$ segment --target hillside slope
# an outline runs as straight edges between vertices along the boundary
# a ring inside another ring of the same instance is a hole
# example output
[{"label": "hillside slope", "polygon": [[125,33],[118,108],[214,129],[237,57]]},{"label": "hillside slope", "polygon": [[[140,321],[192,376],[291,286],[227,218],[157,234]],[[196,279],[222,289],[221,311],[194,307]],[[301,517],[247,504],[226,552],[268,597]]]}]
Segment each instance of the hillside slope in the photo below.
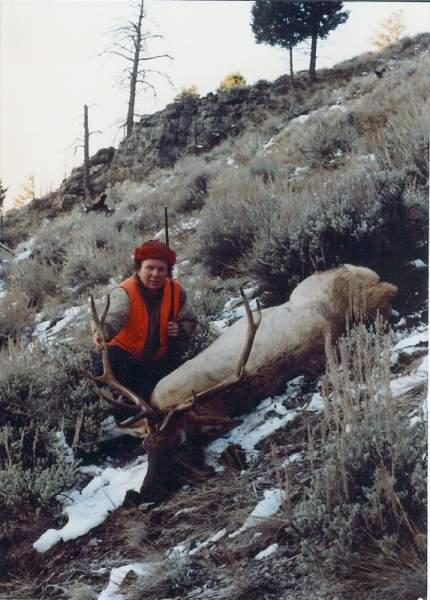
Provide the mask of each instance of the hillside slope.
[{"label": "hillside slope", "polygon": [[[262,598],[293,600],[324,598],[415,599],[425,594],[426,387],[428,214],[429,34],[391,46],[384,54],[360,57],[319,74],[319,82],[311,85],[299,75],[297,88],[291,91],[286,78],[222,98],[201,99],[196,108],[172,107],[141,122],[133,139],[98,159],[99,190],[106,189],[113,215],[82,214],[79,170],[57,192],[7,216],[5,232],[16,256],[2,255],[0,278],[0,565],[2,598],[56,598],[85,599]],[[225,470],[210,477],[204,472],[194,473],[181,491],[148,512],[121,506],[130,465],[139,481],[146,463],[135,440],[109,439],[109,411],[82,375],[94,358],[88,327],[87,295],[91,290],[99,300],[131,271],[131,250],[145,238],[163,238],[164,205],[169,209],[171,242],[179,256],[175,275],[185,284],[200,322],[188,355],[196,353],[243,311],[237,291],[241,284],[268,305],[286,300],[294,286],[309,274],[348,262],[370,267],[401,290],[395,306],[402,318],[391,333],[377,324],[373,332],[359,327],[344,342],[341,364],[331,354],[325,378],[291,381],[281,396],[265,400],[238,430],[208,448],[208,461]],[[48,529],[60,530],[67,523],[63,509],[84,496],[94,504],[83,516],[95,517],[104,505],[106,520],[76,539],[60,541],[42,555],[31,546]],[[216,117],[211,116],[204,144],[187,135],[211,102],[240,124],[221,141],[210,136]],[[178,119],[178,111],[195,116],[183,122],[180,145],[170,145],[167,163],[154,131]],[[380,80],[372,70],[382,63],[388,68]],[[348,412],[352,389],[356,395],[356,411]],[[120,590],[113,580],[128,575]],[[193,154],[192,144],[206,146]]]}]

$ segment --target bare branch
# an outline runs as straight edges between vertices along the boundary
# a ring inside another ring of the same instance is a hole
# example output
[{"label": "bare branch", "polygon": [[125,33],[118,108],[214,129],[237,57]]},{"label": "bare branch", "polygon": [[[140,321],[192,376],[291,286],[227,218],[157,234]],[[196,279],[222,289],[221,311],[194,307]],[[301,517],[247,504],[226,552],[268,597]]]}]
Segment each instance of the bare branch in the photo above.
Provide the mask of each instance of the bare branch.
[{"label": "bare branch", "polygon": [[109,50],[105,51],[105,54],[110,54],[122,57],[123,58],[128,61],[133,62],[133,57],[129,57],[117,51],[112,50]]},{"label": "bare branch", "polygon": [[167,54],[162,54],[164,55],[159,55],[148,57],[141,57],[140,56],[139,61],[145,61],[152,60],[165,57],[170,59],[173,60],[173,57]]}]

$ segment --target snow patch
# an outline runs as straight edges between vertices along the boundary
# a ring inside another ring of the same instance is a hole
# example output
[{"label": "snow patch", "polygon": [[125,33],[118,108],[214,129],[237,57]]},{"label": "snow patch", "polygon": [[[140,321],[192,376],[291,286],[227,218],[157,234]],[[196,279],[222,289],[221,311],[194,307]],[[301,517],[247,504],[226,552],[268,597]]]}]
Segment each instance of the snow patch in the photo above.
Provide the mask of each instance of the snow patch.
[{"label": "snow patch", "polygon": [[66,309],[65,316],[52,327],[51,326],[52,321],[45,321],[37,325],[32,334],[32,337],[37,339],[35,340],[44,345],[50,345],[56,336],[71,323],[78,320],[78,317],[83,318],[86,313],[86,308],[77,306]]},{"label": "snow patch", "polygon": [[427,265],[420,259],[416,259],[414,260],[409,262],[408,265],[412,266],[417,269],[423,269],[427,268]]},{"label": "snow patch", "polygon": [[256,560],[262,560],[274,554],[278,550],[279,546],[277,543],[274,543],[266,548],[266,549],[258,553],[255,557]]},{"label": "snow patch", "polygon": [[208,547],[210,544],[215,543],[221,539],[226,535],[227,531],[226,529],[222,529],[222,530],[217,533],[216,533],[211,536],[205,541],[199,544],[189,552],[189,555],[192,556],[199,553],[202,550]]},{"label": "snow patch", "polygon": [[393,352],[397,352],[406,348],[417,346],[418,344],[428,342],[428,330],[421,332],[415,332],[398,342],[392,349]]},{"label": "snow patch", "polygon": [[57,439],[57,444],[59,448],[63,451],[64,459],[65,457],[65,462],[69,464],[74,464],[75,460],[74,454],[72,449],[67,443],[65,437],[64,432],[55,432],[55,436]]},{"label": "snow patch", "polygon": [[306,122],[310,117],[310,114],[305,114],[297,117],[296,117],[289,122],[291,123],[295,123],[302,124]]},{"label": "snow patch", "polygon": [[375,162],[376,160],[375,154],[371,153],[370,154],[362,155],[358,156],[358,161],[363,162],[369,161],[370,162]]},{"label": "snow patch", "polygon": [[151,576],[155,568],[155,564],[151,565],[144,563],[131,563],[126,565],[112,569],[108,585],[101,593],[98,598],[98,600],[124,600],[124,596],[119,589],[121,585],[129,573],[132,572],[139,576]]},{"label": "snow patch", "polygon": [[336,104],[329,106],[329,110],[335,111],[337,110],[342,112],[346,112],[346,108],[342,105]]},{"label": "snow patch", "polygon": [[393,396],[396,397],[403,394],[428,380],[428,357],[426,356],[421,362],[415,372],[409,375],[402,376],[395,379],[391,380],[390,385],[391,391]]},{"label": "snow patch", "polygon": [[265,151],[273,145],[274,141],[275,138],[272,137],[271,139],[262,146],[262,150]]},{"label": "snow patch", "polygon": [[[238,445],[245,451],[248,461],[259,452],[254,448],[258,443],[285,425],[296,417],[297,413],[296,409],[289,410],[285,408],[282,402],[288,397],[288,393],[284,395],[266,399],[261,402],[254,411],[244,418],[242,424],[235,428],[227,435],[221,438],[214,440],[206,449],[206,462],[217,471],[222,471],[225,469],[218,464],[218,459],[229,445]],[[268,417],[268,413],[276,413],[272,416]]]},{"label": "snow patch", "polygon": [[263,521],[268,519],[278,512],[286,498],[286,493],[280,489],[276,488],[274,489],[264,491],[264,499],[258,503],[240,528],[233,533],[229,534],[229,538],[234,538],[250,528],[254,527]]},{"label": "snow patch", "polygon": [[194,217],[193,217],[188,220],[180,222],[177,226],[177,228],[183,231],[191,231],[196,230],[197,227],[201,221],[201,219]]},{"label": "snow patch", "polygon": [[68,494],[70,503],[65,507],[64,512],[68,518],[68,522],[60,530],[50,529],[43,534],[32,546],[39,552],[44,553],[61,540],[66,541],[85,535],[89,531],[103,522],[109,513],[122,505],[127,490],[139,491],[147,470],[147,458],[143,457],[124,468],[116,468],[108,467],[94,477],[82,491],[75,490]]}]

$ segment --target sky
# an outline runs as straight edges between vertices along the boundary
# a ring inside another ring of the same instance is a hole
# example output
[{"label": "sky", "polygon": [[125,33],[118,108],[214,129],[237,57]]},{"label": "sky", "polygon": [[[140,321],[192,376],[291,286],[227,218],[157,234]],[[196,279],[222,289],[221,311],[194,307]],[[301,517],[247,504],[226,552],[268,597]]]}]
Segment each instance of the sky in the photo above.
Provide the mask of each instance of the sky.
[{"label": "sky", "polygon": [[[36,196],[40,196],[56,188],[72,169],[83,162],[82,136],[84,103],[89,106],[90,129],[95,132],[90,138],[90,153],[94,154],[99,148],[120,144],[127,107],[127,90],[119,86],[120,74],[125,65],[122,58],[104,53],[113,47],[112,29],[121,25],[134,14],[129,0],[0,0],[0,179],[8,189],[5,205],[6,209],[20,192],[29,175],[34,175]],[[173,85],[155,73],[152,80],[157,90],[157,99],[148,93],[139,96],[137,111],[144,115],[162,109],[185,86],[196,85],[201,95],[214,91],[225,75],[238,69],[250,84],[262,79],[272,80],[288,72],[288,57],[285,50],[255,43],[251,27],[251,2],[214,0],[146,0],[146,29],[164,37],[150,41],[149,51],[154,54],[169,54],[173,59],[162,58],[152,62],[150,68],[167,73]],[[348,21],[332,32],[326,40],[319,41],[317,68],[327,67],[372,49],[370,39],[384,17],[401,10],[408,35],[430,30],[430,4],[416,2],[345,2],[344,7],[351,12]],[[295,69],[308,68],[309,52],[304,48],[295,52]]]}]

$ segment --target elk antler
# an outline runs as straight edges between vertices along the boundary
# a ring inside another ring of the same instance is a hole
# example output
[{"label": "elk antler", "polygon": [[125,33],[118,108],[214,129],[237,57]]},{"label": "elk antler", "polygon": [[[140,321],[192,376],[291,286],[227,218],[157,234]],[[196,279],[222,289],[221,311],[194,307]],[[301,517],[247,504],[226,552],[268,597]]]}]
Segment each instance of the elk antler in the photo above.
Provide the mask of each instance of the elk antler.
[{"label": "elk antler", "polygon": [[[117,381],[113,373],[109,358],[108,348],[103,329],[103,325],[110,306],[110,297],[108,294],[106,304],[101,319],[99,318],[93,296],[89,297],[92,315],[96,329],[100,342],[103,366],[103,373],[99,377],[87,372],[87,376],[95,383],[97,392],[100,397],[105,400],[128,411],[137,412],[135,416],[136,420],[150,417],[155,417],[158,413],[144,400],[138,395]],[[98,383],[102,383],[110,387],[133,402],[134,407],[116,400],[98,388]]]},{"label": "elk antler", "polygon": [[163,431],[175,413],[184,411],[192,407],[196,401],[200,401],[218,394],[236,385],[242,381],[246,372],[245,367],[250,355],[257,330],[261,322],[262,315],[259,303],[257,299],[257,319],[254,321],[253,315],[248,301],[242,288],[240,288],[240,293],[243,299],[248,323],[247,334],[244,346],[241,353],[235,373],[212,387],[197,394],[192,391],[192,396],[188,398],[181,404],[171,409],[162,422],[159,430]]}]

